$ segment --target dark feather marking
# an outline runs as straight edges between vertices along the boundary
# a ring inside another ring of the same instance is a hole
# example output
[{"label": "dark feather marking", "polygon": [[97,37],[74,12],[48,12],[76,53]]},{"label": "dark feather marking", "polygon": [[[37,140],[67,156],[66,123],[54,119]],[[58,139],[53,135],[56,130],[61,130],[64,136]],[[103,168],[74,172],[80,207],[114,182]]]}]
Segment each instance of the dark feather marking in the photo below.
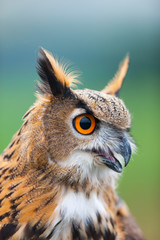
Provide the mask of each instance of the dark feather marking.
[{"label": "dark feather marking", "polygon": [[28,123],[28,119],[26,122],[25,121],[23,125],[26,126]]},{"label": "dark feather marking", "polygon": [[99,212],[97,212],[96,215],[97,215],[97,219],[99,224],[101,223],[101,216]]},{"label": "dark feather marking", "polygon": [[21,210],[19,209],[18,211],[17,208],[19,206],[20,202],[16,204],[13,204],[10,208],[12,212],[11,217],[12,221],[17,222],[18,222],[18,218],[16,219],[17,216]]},{"label": "dark feather marking", "polygon": [[16,172],[15,174],[10,175],[10,180],[13,180],[16,176],[17,178],[17,176]]},{"label": "dark feather marking", "polygon": [[57,164],[57,161],[56,160],[52,158],[51,160],[56,164]]},{"label": "dark feather marking", "polygon": [[0,177],[0,178],[5,174],[3,174],[1,172]]},{"label": "dark feather marking", "polygon": [[18,206],[20,203],[19,204],[15,204],[11,205],[10,209],[11,208],[13,210],[15,210]]},{"label": "dark feather marking", "polygon": [[79,191],[77,185],[75,185],[75,192],[78,193]]},{"label": "dark feather marking", "polygon": [[71,228],[72,234],[72,239],[75,240],[81,240],[79,231],[80,227],[79,226],[76,222],[72,222],[72,230]]},{"label": "dark feather marking", "polygon": [[75,193],[78,193],[79,192],[77,184],[74,183],[76,182],[72,182],[70,185],[72,189]]},{"label": "dark feather marking", "polygon": [[46,206],[54,199],[57,194],[57,191],[49,200],[45,202],[44,206]]},{"label": "dark feather marking", "polygon": [[15,192],[10,192],[6,195],[5,196],[4,198],[8,198]]},{"label": "dark feather marking", "polygon": [[0,221],[1,221],[5,218],[9,216],[10,216],[10,212],[9,212],[4,213],[6,214],[0,215]]},{"label": "dark feather marking", "polygon": [[94,95],[89,95],[88,98],[94,100],[96,103],[97,101],[97,97],[93,96]]},{"label": "dark feather marking", "polygon": [[4,196],[1,200],[0,198],[0,206],[1,208],[1,204],[4,199]]},{"label": "dark feather marking", "polygon": [[[21,165],[21,161],[17,166],[10,169],[9,172],[10,173],[16,172],[16,171]],[[13,179],[15,174],[11,174],[13,175],[10,175],[10,179]],[[18,156],[17,161],[19,161],[20,157],[19,158]]]},{"label": "dark feather marking", "polygon": [[111,224],[113,228],[115,227],[115,223],[113,219],[111,218],[109,219]]},{"label": "dark feather marking", "polygon": [[112,232],[111,233],[109,229],[106,229],[104,235],[104,240],[115,240],[116,238],[116,237]]},{"label": "dark feather marking", "polygon": [[47,238],[41,238],[40,235],[47,229],[44,227],[38,228],[39,224],[40,224],[40,220],[33,226],[32,226],[28,223],[25,228],[24,230],[25,234],[25,239],[36,240],[44,240]]},{"label": "dark feather marking", "polygon": [[17,187],[20,183],[20,182],[16,184],[13,184],[7,189],[12,190]]},{"label": "dark feather marking", "polygon": [[15,139],[9,146],[9,148],[13,148],[12,147],[15,143]]},{"label": "dark feather marking", "polygon": [[10,159],[13,155],[15,153],[15,149],[10,155],[6,154],[5,156],[4,154],[4,159]]},{"label": "dark feather marking", "polygon": [[23,117],[24,120],[35,108],[30,109],[32,110],[27,111],[25,115]]},{"label": "dark feather marking", "polygon": [[88,200],[90,196],[90,190],[88,191],[86,191],[86,196]]},{"label": "dark feather marking", "polygon": [[8,175],[4,177],[4,181],[5,180],[9,178],[9,175]]},{"label": "dark feather marking", "polygon": [[[92,239],[96,240],[100,238],[100,233],[97,233],[94,226],[92,219],[88,218],[86,221],[86,224],[85,229],[88,239]],[[110,240],[109,238],[108,240]]]},{"label": "dark feather marking", "polygon": [[54,227],[51,232],[46,239],[49,240],[53,237],[54,233],[55,232],[58,225],[62,222],[63,218],[54,226]]},{"label": "dark feather marking", "polygon": [[50,172],[44,175],[39,181],[43,181],[47,179],[48,177],[52,172],[51,170]]},{"label": "dark feather marking", "polygon": [[17,145],[20,141],[20,138],[19,138],[16,143]]},{"label": "dark feather marking", "polygon": [[18,200],[26,194],[21,194],[23,195],[18,196],[10,201],[13,205],[17,200]]},{"label": "dark feather marking", "polygon": [[[17,216],[20,211],[21,210],[17,210],[15,209],[11,215],[13,221],[14,220],[15,221],[16,216]],[[18,205],[18,204],[17,203],[17,205]],[[15,207],[16,207],[16,206],[15,205]]]},{"label": "dark feather marking", "polygon": [[34,235],[39,236],[43,233],[46,229],[44,226],[40,228],[39,229],[40,220],[32,227],[32,231]]},{"label": "dark feather marking", "polygon": [[[29,178],[26,182],[26,185],[31,185],[33,183],[33,179],[36,179],[40,177],[38,176],[41,176],[44,172],[43,168],[42,170],[40,170],[34,173],[34,176]],[[45,169],[47,173],[47,171],[49,169]],[[42,179],[38,180],[41,181],[41,180]],[[31,191],[32,191],[32,190],[31,189]]]},{"label": "dark feather marking", "polygon": [[86,179],[84,182],[83,180],[82,188],[84,192],[86,191],[87,183]]},{"label": "dark feather marking", "polygon": [[103,112],[104,111],[102,107],[99,105],[98,104],[98,108]]},{"label": "dark feather marking", "polygon": [[2,240],[6,240],[12,236],[13,234],[14,236],[14,234],[17,230],[17,225],[15,224],[10,223],[8,224],[3,224],[5,225],[1,228],[0,233],[0,239]]},{"label": "dark feather marking", "polygon": [[21,127],[18,133],[18,135],[19,137],[22,131],[22,127]]},{"label": "dark feather marking", "polygon": [[97,96],[96,102],[97,100],[101,102],[106,102],[106,99],[98,94],[99,93],[94,93],[95,96]]},{"label": "dark feather marking", "polygon": [[6,172],[9,168],[5,168],[2,172],[2,175]]},{"label": "dark feather marking", "polygon": [[55,195],[56,197],[57,192],[45,202],[41,204],[36,208],[35,209],[34,211],[36,212],[41,208],[47,206],[53,199],[54,201]]}]

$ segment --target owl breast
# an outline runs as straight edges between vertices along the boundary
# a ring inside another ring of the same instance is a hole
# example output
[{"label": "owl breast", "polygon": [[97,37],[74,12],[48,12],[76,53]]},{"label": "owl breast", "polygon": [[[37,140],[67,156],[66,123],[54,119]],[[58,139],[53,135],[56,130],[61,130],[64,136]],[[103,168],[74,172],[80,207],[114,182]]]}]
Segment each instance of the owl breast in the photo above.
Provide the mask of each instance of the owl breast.
[{"label": "owl breast", "polygon": [[[85,240],[90,239],[103,239],[112,240],[116,239],[118,240],[116,230],[114,225],[114,221],[112,219],[112,214],[109,209],[103,198],[103,196],[99,193],[93,192],[86,194],[84,192],[80,192],[71,190],[64,190],[62,194],[61,199],[58,204],[51,218],[48,223],[47,239],[81,239]],[[53,220],[52,220],[56,213],[57,217]]]}]

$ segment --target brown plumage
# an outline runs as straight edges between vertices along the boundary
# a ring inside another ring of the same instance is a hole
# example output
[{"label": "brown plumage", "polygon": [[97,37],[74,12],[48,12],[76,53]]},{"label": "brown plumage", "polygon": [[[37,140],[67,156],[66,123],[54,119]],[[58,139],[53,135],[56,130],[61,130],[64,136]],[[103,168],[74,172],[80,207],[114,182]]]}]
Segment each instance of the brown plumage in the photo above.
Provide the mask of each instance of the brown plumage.
[{"label": "brown plumage", "polygon": [[134,146],[132,139],[129,135],[129,130],[131,122],[130,115],[122,100],[115,96],[120,89],[128,67],[128,56],[123,62],[114,80],[101,92],[86,89],[82,90],[73,90],[69,87],[76,79],[71,73],[66,74],[64,68],[60,66],[50,53],[41,48],[38,59],[38,70],[41,80],[38,85],[37,101],[24,116],[24,123],[0,158],[0,239],[21,240],[37,239],[60,240],[82,239],[131,240],[144,240],[142,234],[129,212],[125,203],[119,199],[115,191],[116,180],[119,174],[128,163]]}]

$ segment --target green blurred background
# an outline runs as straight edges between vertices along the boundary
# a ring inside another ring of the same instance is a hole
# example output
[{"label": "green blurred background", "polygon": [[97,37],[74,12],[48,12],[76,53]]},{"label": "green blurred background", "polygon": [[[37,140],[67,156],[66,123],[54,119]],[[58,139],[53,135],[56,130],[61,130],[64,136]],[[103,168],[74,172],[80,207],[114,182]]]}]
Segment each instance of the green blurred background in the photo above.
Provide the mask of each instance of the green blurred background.
[{"label": "green blurred background", "polygon": [[160,201],[160,179],[159,175],[160,167],[160,158],[158,154],[159,142],[159,120],[160,114],[159,107],[160,101],[159,94],[160,68],[159,64],[160,48],[160,2],[157,0],[137,0],[133,1],[121,0],[117,1],[97,0],[49,0],[43,1],[37,0],[33,1],[29,0],[1,0],[0,5],[0,114],[0,151],[2,152],[22,123],[21,119],[23,115],[34,101],[35,81],[40,78],[37,76],[35,67],[38,48],[42,46],[52,52],[55,56],[62,57],[64,61],[70,61],[78,71],[82,72],[80,79],[82,82],[81,88],[90,88],[98,90],[102,89],[106,84],[114,75],[119,64],[126,54],[129,53],[131,60],[130,67],[120,96],[124,100],[132,115],[133,123],[132,133],[138,146],[138,151],[124,172],[123,176],[120,180],[118,190],[119,194],[125,199],[137,221],[146,235],[147,239],[156,240],[160,239],[159,227]]}]

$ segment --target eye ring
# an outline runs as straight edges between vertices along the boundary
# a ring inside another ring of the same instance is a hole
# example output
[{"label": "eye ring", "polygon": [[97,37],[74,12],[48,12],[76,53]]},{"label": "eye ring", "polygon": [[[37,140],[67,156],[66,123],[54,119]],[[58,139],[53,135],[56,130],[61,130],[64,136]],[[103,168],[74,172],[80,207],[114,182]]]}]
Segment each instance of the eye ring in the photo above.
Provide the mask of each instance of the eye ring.
[{"label": "eye ring", "polygon": [[93,115],[89,114],[85,113],[87,114],[82,114],[78,116],[74,119],[74,126],[76,130],[80,133],[84,135],[88,135],[92,133],[94,130],[96,125],[96,121]]}]

